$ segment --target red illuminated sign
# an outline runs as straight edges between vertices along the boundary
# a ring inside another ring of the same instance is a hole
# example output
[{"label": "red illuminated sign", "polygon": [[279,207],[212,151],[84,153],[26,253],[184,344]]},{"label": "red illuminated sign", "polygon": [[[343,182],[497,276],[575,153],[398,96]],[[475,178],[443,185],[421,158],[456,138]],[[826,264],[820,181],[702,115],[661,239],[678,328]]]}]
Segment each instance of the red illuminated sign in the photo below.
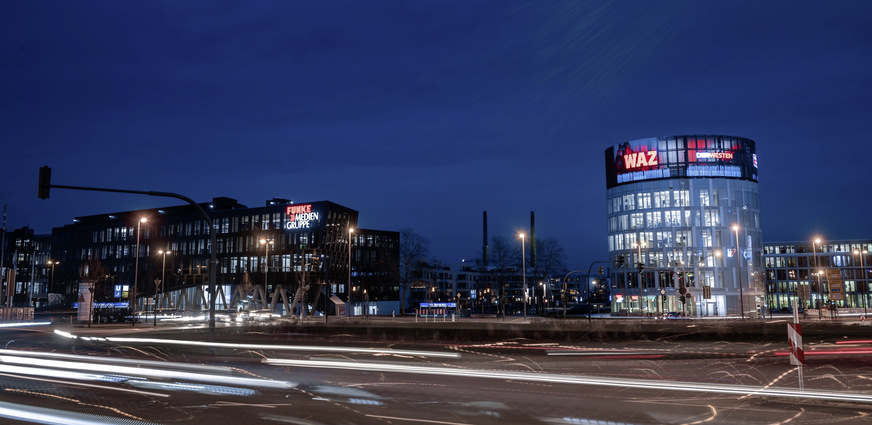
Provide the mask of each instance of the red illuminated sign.
[{"label": "red illuminated sign", "polygon": [[657,150],[652,151],[632,152],[625,153],[623,156],[625,168],[629,170],[639,168],[655,166],[659,165]]},{"label": "red illuminated sign", "polygon": [[305,204],[303,205],[291,205],[286,207],[286,213],[291,221],[295,221],[297,214],[307,214],[312,212],[312,204]]}]

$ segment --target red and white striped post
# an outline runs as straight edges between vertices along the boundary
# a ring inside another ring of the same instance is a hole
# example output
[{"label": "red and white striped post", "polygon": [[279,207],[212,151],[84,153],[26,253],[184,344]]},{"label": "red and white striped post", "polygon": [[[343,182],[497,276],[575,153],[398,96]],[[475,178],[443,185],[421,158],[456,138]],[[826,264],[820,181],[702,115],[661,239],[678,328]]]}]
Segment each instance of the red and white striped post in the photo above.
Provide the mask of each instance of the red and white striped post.
[{"label": "red and white striped post", "polygon": [[803,382],[802,367],[804,364],[804,353],[802,343],[801,325],[799,324],[798,317],[798,309],[797,300],[794,298],[793,303],[794,323],[788,324],[788,339],[790,347],[789,352],[790,364],[793,365],[798,366],[798,373],[799,387],[800,391],[803,391]]}]

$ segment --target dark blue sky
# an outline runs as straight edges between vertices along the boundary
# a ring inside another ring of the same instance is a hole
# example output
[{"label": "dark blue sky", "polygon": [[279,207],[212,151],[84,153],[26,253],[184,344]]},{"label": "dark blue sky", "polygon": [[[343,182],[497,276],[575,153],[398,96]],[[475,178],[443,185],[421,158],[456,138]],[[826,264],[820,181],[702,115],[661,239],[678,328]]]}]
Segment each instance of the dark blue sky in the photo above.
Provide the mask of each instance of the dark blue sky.
[{"label": "dark blue sky", "polygon": [[826,238],[871,238],[869,164],[872,137],[872,1],[568,1],[558,2],[474,1],[147,1],[5,1],[0,2],[0,201],[8,205],[7,229],[28,225],[43,234],[77,216],[179,204],[171,199],[55,189],[49,200],[36,199],[38,166],[51,165],[55,184],[176,192],[204,202],[223,195],[255,207],[276,196],[299,202],[329,200],[361,211],[361,227],[390,230],[408,227],[429,238],[432,254],[446,262],[480,255],[482,211],[488,210],[490,234],[511,237],[529,226],[530,211],[535,211],[538,237],[556,237],[565,248],[572,269],[606,257],[605,148],[627,140],[681,134],[723,134],[747,137],[757,141],[765,241],[801,240],[818,231]]}]

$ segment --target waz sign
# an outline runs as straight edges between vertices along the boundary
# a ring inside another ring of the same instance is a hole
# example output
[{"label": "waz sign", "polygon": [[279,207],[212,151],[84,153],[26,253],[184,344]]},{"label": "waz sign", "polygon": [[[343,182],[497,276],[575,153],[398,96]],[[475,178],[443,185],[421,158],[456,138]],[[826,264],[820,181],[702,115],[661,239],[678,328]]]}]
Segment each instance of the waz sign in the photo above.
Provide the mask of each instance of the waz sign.
[{"label": "waz sign", "polygon": [[309,229],[320,223],[321,219],[321,213],[312,210],[312,204],[302,204],[300,205],[290,205],[286,207],[286,215],[288,216],[288,220],[285,225],[286,230]]},{"label": "waz sign", "polygon": [[645,167],[657,166],[659,165],[658,158],[658,153],[655,149],[651,151],[631,152],[623,153],[623,157],[625,168],[628,170]]}]

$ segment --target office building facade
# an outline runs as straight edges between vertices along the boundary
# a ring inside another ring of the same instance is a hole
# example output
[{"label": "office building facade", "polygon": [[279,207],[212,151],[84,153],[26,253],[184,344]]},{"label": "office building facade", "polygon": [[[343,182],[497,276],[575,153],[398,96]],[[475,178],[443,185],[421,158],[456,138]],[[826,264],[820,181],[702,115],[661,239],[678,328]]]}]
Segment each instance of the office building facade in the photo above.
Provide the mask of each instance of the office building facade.
[{"label": "office building facade", "polygon": [[306,305],[304,313],[320,312],[337,313],[336,300],[348,302],[353,290],[366,291],[375,298],[395,298],[398,291],[399,232],[357,229],[358,211],[327,201],[300,204],[278,198],[267,201],[265,206],[251,208],[224,197],[200,205],[209,215],[216,234],[216,247],[212,247],[208,225],[195,206],[189,205],[77,217],[72,224],[52,230],[51,256],[61,262],[56,271],[56,288],[71,300],[82,291],[81,281],[89,282],[96,302],[128,302],[136,293],[137,311],[159,308],[203,309],[209,304],[208,282],[211,250],[216,249],[217,308],[281,309],[286,315]]},{"label": "office building facade", "polygon": [[634,140],[610,147],[605,151],[607,190],[608,244],[612,290],[612,310],[613,314],[654,315],[677,310],[691,316],[753,316],[760,312],[765,301],[762,271],[762,238],[756,152],[753,140],[732,136],[687,135]]},{"label": "office building facade", "polygon": [[764,246],[763,257],[766,275],[768,303],[774,313],[792,311],[794,299],[801,309],[826,309],[830,303],[841,309],[845,308],[868,312],[870,298],[869,289],[870,248],[872,248],[872,240],[841,240],[829,241],[819,237],[812,237],[806,242],[767,242]]}]

